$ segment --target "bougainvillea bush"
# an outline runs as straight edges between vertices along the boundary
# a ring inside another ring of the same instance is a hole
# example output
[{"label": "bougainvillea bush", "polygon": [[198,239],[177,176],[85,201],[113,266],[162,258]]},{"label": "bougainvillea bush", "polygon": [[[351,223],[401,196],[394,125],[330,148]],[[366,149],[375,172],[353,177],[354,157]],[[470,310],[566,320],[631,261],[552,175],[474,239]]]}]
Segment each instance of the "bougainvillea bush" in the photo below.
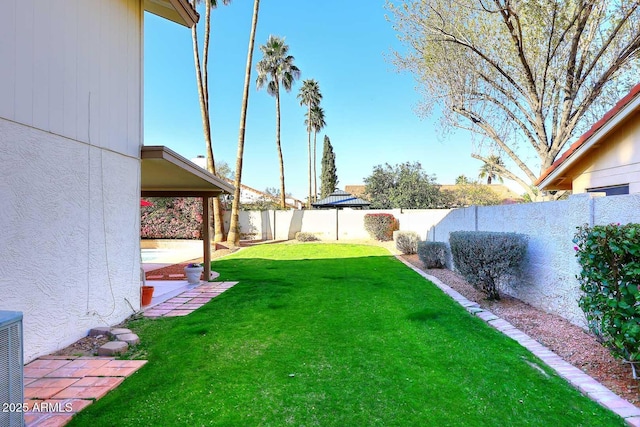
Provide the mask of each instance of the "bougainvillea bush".
[{"label": "bougainvillea bush", "polygon": [[384,213],[378,213],[376,214],[366,214],[364,217],[364,225],[365,229],[373,239],[381,241],[387,241],[392,240],[393,232],[397,227],[397,222],[395,218],[392,214]]},{"label": "bougainvillea bush", "polygon": [[583,294],[579,300],[579,304],[586,316],[589,328],[611,352],[615,356],[629,361],[640,362],[640,273],[640,224],[590,226],[586,225],[579,227],[574,239],[576,255],[582,270],[577,277]]},{"label": "bougainvillea bush", "polygon": [[147,199],[154,204],[148,207],[141,207],[141,238],[146,239],[201,239],[203,218],[202,203],[200,198],[171,198],[163,197],[161,198],[151,198]]}]

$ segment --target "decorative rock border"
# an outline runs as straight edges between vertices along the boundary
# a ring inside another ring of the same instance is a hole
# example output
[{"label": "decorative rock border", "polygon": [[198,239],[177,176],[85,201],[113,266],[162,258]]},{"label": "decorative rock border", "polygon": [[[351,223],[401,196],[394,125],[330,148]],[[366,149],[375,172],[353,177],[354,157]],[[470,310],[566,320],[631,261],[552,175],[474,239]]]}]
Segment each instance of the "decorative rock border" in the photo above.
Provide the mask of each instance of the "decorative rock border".
[{"label": "decorative rock border", "polygon": [[114,339],[114,340],[102,345],[98,350],[98,356],[114,356],[126,352],[130,345],[137,345],[140,341],[139,337],[129,329],[123,328],[97,327],[90,330],[88,335],[96,337],[105,336],[109,336]]},{"label": "decorative rock border", "polygon": [[396,255],[396,258],[420,275],[434,284],[469,312],[483,320],[489,325],[516,341],[532,353],[583,394],[592,400],[623,418],[627,425],[634,427],[640,427],[640,409],[614,393],[587,374],[565,361],[552,351],[512,325],[512,324],[490,312],[481,308],[478,303],[469,300],[461,294],[442,282],[437,278],[427,274],[418,268]]}]

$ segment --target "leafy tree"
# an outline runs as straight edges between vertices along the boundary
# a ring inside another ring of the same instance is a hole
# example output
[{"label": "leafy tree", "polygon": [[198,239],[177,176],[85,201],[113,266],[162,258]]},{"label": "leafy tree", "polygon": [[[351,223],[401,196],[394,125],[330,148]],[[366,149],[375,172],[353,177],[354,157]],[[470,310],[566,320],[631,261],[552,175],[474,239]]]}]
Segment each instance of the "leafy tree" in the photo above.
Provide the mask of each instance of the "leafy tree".
[{"label": "leafy tree", "polygon": [[440,105],[448,125],[470,131],[481,137],[471,157],[487,162],[486,150],[498,153],[511,164],[497,165],[500,176],[517,181],[533,199],[537,198],[530,184],[549,167],[576,133],[584,130],[594,122],[632,85],[636,83],[640,49],[640,3],[636,0],[536,0],[526,1],[504,0],[388,0],[387,7],[392,13],[394,26],[407,48],[406,52],[395,54],[395,62],[400,69],[414,72],[425,95],[425,114],[432,105]]},{"label": "leafy tree", "polygon": [[263,57],[256,65],[258,76],[256,82],[257,88],[260,89],[267,84],[267,93],[275,97],[276,107],[276,143],[280,166],[280,204],[281,208],[285,208],[285,192],[284,163],[281,146],[280,131],[280,89],[281,85],[288,93],[293,85],[294,81],[300,77],[300,70],[294,64],[295,58],[288,54],[289,47],[281,37],[270,35],[265,45],[261,45],[259,49],[263,52]]},{"label": "leafy tree", "polygon": [[[196,78],[204,137],[206,147],[207,171],[217,176],[211,136],[211,128],[209,104],[208,79],[208,62],[211,21],[210,17],[212,9],[216,8],[218,4],[218,0],[204,0],[205,13],[202,57],[200,53],[197,30],[197,24],[192,27],[192,40],[194,61]],[[214,241],[218,242],[224,240],[224,232],[223,211],[220,200],[218,197],[212,199],[214,223]],[[194,8],[203,0],[191,0],[191,3]],[[227,6],[231,0],[223,0],[222,3]]]},{"label": "leafy tree", "polygon": [[[312,170],[311,141],[312,123],[309,119],[313,107],[317,107],[322,99],[322,95],[320,91],[318,82],[313,79],[307,79],[302,82],[302,86],[297,96],[300,101],[300,106],[306,106],[308,110],[306,115],[305,124],[307,128],[308,136],[308,194],[307,207],[310,207],[312,196]],[[314,145],[314,157],[315,155],[315,143]],[[314,158],[314,167],[315,165],[315,156]]]},{"label": "leafy tree", "polygon": [[443,204],[448,208],[464,207],[474,205],[481,206],[498,205],[502,203],[502,201],[498,195],[489,187],[480,183],[466,182],[468,183],[457,184],[452,190],[442,190],[445,195],[451,196]]},{"label": "leafy tree", "polygon": [[249,89],[251,77],[251,68],[259,11],[260,0],[254,0],[254,4],[247,56],[245,71],[245,77],[243,89],[243,95],[240,118],[238,144],[236,162],[236,170],[234,186],[235,186],[231,214],[229,230],[227,241],[234,245],[238,245],[240,241],[239,216],[240,202],[240,196],[244,146],[246,121],[249,95]]},{"label": "leafy tree", "polygon": [[317,150],[316,146],[317,136],[318,132],[323,129],[326,125],[324,117],[324,110],[320,106],[316,106],[311,109],[310,113],[309,122],[314,132],[313,149],[313,173],[314,189],[312,197],[314,201],[317,200],[317,185],[316,178],[317,174],[316,169],[316,154]]},{"label": "leafy tree", "polygon": [[423,171],[421,164],[417,162],[411,163],[408,162],[393,166],[388,164],[375,166],[372,175],[364,179],[366,186],[365,191],[371,204],[371,209],[382,209],[397,208],[416,209],[439,208],[443,202],[443,197],[434,175],[430,175]]},{"label": "leafy tree", "polygon": [[491,185],[493,179],[498,179],[502,184],[503,180],[500,172],[504,165],[500,157],[496,155],[490,155],[484,162],[484,163],[480,170],[478,178],[482,179],[487,178],[487,185]]},{"label": "leafy tree", "polygon": [[324,137],[323,154],[321,164],[321,198],[326,198],[336,189],[338,182],[337,172],[335,162],[335,154],[329,138],[326,134]]},{"label": "leafy tree", "polygon": [[235,172],[233,171],[228,163],[222,160],[216,160],[215,163],[216,176],[228,179],[233,180],[235,176]]}]

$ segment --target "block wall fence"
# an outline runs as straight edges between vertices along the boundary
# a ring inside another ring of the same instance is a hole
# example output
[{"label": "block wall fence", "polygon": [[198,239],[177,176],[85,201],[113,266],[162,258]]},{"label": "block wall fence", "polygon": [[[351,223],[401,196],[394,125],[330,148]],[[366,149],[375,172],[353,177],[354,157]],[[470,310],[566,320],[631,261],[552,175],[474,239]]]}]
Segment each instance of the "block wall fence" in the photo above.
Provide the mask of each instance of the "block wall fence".
[{"label": "block wall fence", "polygon": [[574,195],[563,201],[480,207],[476,206],[450,210],[408,210],[404,209],[380,210],[326,210],[252,211],[240,212],[240,222],[242,237],[248,239],[286,240],[295,238],[296,232],[307,232],[315,234],[321,240],[342,242],[370,238],[364,227],[364,216],[368,213],[391,213],[399,220],[400,230],[417,232],[422,240],[447,242],[452,231],[486,231],[515,232],[525,234],[530,238],[523,275],[517,280],[502,284],[501,292],[515,297],[533,306],[562,317],[579,326],[586,327],[585,318],[577,303],[580,293],[576,276],[579,272],[579,266],[576,260],[573,239],[577,227],[585,224],[594,225],[640,222],[640,194],[606,197],[601,194],[586,193]]}]

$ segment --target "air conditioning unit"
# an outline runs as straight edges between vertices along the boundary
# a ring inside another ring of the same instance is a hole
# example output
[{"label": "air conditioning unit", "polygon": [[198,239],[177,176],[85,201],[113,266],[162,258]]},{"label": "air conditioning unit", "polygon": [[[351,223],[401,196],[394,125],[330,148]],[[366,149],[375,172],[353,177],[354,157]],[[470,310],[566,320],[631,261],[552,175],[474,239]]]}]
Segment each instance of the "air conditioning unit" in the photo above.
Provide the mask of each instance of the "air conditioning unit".
[{"label": "air conditioning unit", "polygon": [[24,392],[23,385],[23,349],[22,312],[0,311],[0,406],[0,427],[24,427],[24,421],[22,409]]}]

